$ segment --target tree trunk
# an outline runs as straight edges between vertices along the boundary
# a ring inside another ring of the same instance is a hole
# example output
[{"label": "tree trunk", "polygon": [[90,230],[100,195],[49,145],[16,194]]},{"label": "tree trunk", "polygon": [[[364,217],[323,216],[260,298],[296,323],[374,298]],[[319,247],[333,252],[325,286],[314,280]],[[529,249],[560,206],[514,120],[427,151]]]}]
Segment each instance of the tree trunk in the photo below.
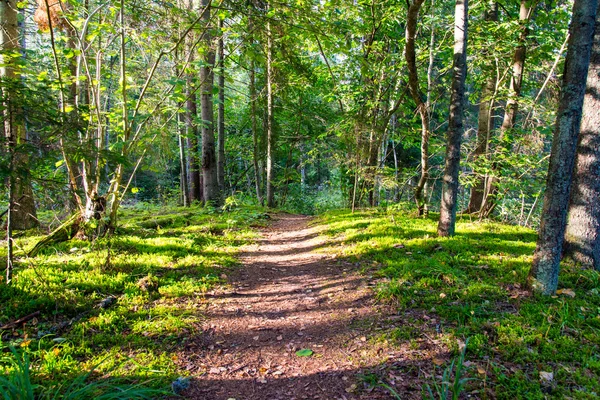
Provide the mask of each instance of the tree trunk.
[{"label": "tree trunk", "polygon": [[253,162],[255,178],[255,189],[258,203],[262,205],[264,201],[263,199],[261,187],[261,177],[262,173],[259,164],[260,157],[259,146],[259,136],[257,120],[257,108],[256,106],[257,98],[255,76],[255,66],[254,61],[252,59],[250,69],[249,89],[251,112],[251,118],[253,141]]},{"label": "tree trunk", "polygon": [[419,85],[418,73],[416,63],[416,43],[417,25],[419,12],[424,0],[416,0],[409,6],[407,18],[405,35],[406,39],[405,54],[409,75],[409,87],[411,95],[415,103],[421,119],[421,174],[415,190],[415,200],[417,204],[419,215],[425,215],[425,197],[423,191],[429,175],[429,139],[430,135],[429,126],[429,112],[423,98],[424,97]]},{"label": "tree trunk", "polygon": [[438,236],[450,236],[454,234],[457,208],[457,199],[459,183],[460,153],[461,139],[464,132],[463,120],[465,97],[465,82],[467,70],[466,61],[468,17],[468,0],[456,0],[455,9],[453,78],[452,83],[449,122],[447,137],[446,159],[439,221]]},{"label": "tree trunk", "polygon": [[600,271],[600,130],[600,99],[598,95],[600,91],[600,9],[596,16],[596,26],[587,79],[586,92],[583,105],[582,120],[575,164],[568,215],[568,221],[566,230],[564,255],[570,257],[585,266],[594,268]]},{"label": "tree trunk", "polygon": [[595,19],[597,10],[597,0],[574,0],[573,14],[560,98],[555,127],[539,234],[533,261],[528,280],[533,291],[548,295],[555,293],[558,284],[559,266],[563,244],[570,191],[581,120],[586,81],[594,32]]},{"label": "tree trunk", "polygon": [[[14,65],[15,58],[6,59],[0,54],[0,76],[4,82],[3,94],[4,102],[4,132],[6,140],[9,145],[8,151],[12,160],[11,173],[10,179],[12,179],[9,202],[13,206],[10,210],[12,229],[19,230],[29,229],[40,225],[37,219],[35,205],[30,177],[28,152],[23,149],[28,139],[24,119],[23,110],[19,103],[18,95],[21,82]],[[16,0],[8,0],[0,3],[0,43],[2,54],[19,53],[19,33]]]},{"label": "tree trunk", "polygon": [[[197,108],[196,79],[194,72],[188,72],[186,75],[186,108],[185,119],[188,155],[187,153],[188,190],[189,189],[188,195],[190,203],[203,200],[202,191],[201,170],[199,154],[199,129],[196,121],[198,116]],[[193,66],[194,60],[194,36],[186,38],[189,63]],[[189,10],[196,11],[196,0],[187,0],[187,6]]]},{"label": "tree trunk", "polygon": [[217,174],[219,190],[224,193],[225,185],[225,109],[224,105],[225,99],[225,81],[224,58],[223,19],[219,20],[220,35],[218,41],[218,74],[219,72],[218,81],[219,90],[218,109],[218,151]]},{"label": "tree trunk", "polygon": [[[494,97],[497,82],[495,74],[488,70],[489,76],[484,83],[481,94],[478,113],[478,127],[476,141],[476,146],[473,155],[475,161],[481,158],[487,157],[488,151],[491,126],[491,113],[493,109]],[[486,181],[485,176],[475,176],[476,183],[471,189],[469,203],[464,213],[476,213],[480,211],[485,197],[485,185]],[[492,0],[490,3],[489,8],[485,13],[485,20],[491,23],[498,22],[498,5],[496,1]]]},{"label": "tree trunk", "polygon": [[266,122],[267,128],[267,146],[266,169],[266,197],[267,207],[275,207],[274,192],[274,158],[275,138],[273,128],[274,117],[273,110],[273,74],[272,55],[273,51],[271,27],[269,21],[267,21],[266,26],[267,43],[266,56],[266,64],[267,103],[267,118]]},{"label": "tree trunk", "polygon": [[221,200],[219,193],[217,177],[217,164],[215,146],[213,101],[215,52],[210,33],[210,17],[211,13],[210,0],[202,0],[203,13],[202,18],[205,24],[205,29],[202,42],[207,47],[203,64],[200,75],[201,85],[201,114],[203,122],[201,130],[202,134],[202,153],[203,199],[206,204],[219,204]]},{"label": "tree trunk", "polygon": [[[514,127],[519,106],[519,98],[521,94],[521,90],[527,47],[528,25],[532,11],[531,5],[528,0],[521,0],[519,18],[519,22],[521,31],[516,49],[513,56],[513,61],[512,74],[509,87],[509,96],[505,108],[505,112],[499,134],[501,141],[509,130]],[[480,217],[488,217],[496,206],[496,197],[498,193],[498,185],[499,179],[495,176],[487,179],[487,186],[484,191],[484,199],[480,208]]]}]

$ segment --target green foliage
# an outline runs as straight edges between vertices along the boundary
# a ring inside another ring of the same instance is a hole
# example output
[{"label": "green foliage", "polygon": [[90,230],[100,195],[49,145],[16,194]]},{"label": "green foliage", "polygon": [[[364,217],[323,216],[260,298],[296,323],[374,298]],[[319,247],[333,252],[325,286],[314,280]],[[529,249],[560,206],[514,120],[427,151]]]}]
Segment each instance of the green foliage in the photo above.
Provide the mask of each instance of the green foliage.
[{"label": "green foliage", "polygon": [[452,360],[451,364],[445,368],[441,377],[441,383],[434,379],[431,384],[426,384],[425,387],[426,391],[424,390],[427,398],[431,400],[458,400],[463,391],[465,385],[470,379],[463,377],[463,368],[469,339],[467,339],[459,357]]},{"label": "green foliage", "polygon": [[158,395],[164,395],[168,393],[163,390],[152,389],[145,386],[148,382],[141,384],[121,384],[118,379],[107,377],[98,380],[90,381],[95,370],[100,364],[92,367],[90,371],[75,375],[72,379],[50,386],[46,383],[40,384],[34,383],[34,379],[40,381],[40,376],[32,376],[38,371],[32,371],[32,367],[27,350],[19,351],[15,347],[9,346],[10,353],[0,361],[1,367],[6,371],[4,375],[0,377],[0,392],[5,400],[32,400],[36,399],[47,400],[74,400],[95,399],[108,400],[151,399]]}]

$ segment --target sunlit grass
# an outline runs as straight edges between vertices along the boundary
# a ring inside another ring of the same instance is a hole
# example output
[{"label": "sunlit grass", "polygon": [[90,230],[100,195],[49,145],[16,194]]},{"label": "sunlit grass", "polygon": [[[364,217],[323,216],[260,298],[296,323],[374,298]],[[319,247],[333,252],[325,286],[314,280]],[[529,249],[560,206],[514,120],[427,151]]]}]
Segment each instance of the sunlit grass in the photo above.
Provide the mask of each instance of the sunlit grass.
[{"label": "sunlit grass", "polygon": [[[223,283],[221,275],[237,264],[236,254],[238,247],[257,237],[251,226],[264,224],[263,210],[243,207],[222,213],[210,208],[191,208],[165,209],[149,206],[123,209],[120,228],[114,236],[93,241],[73,240],[45,248],[34,259],[24,258],[24,252],[43,236],[33,231],[17,239],[17,262],[12,286],[0,285],[0,325],[38,310],[41,316],[21,328],[4,332],[2,345],[13,345],[30,355],[33,381],[52,388],[97,365],[98,371],[132,383],[139,383],[151,379],[154,386],[165,386],[176,377],[187,374],[177,366],[177,353],[187,341],[199,333],[203,316],[201,311],[204,293]],[[97,306],[101,301],[113,298],[109,307],[103,308]],[[9,364],[0,362],[0,374],[9,370]],[[157,287],[148,289],[144,279]],[[0,255],[4,260],[6,253],[3,247]]]},{"label": "sunlit grass", "polygon": [[[574,289],[575,298],[562,295],[546,298],[530,296],[525,285],[535,247],[536,233],[530,229],[491,222],[478,222],[465,217],[458,222],[455,236],[451,238],[436,238],[437,215],[419,219],[405,209],[387,211],[381,210],[338,211],[326,213],[318,222],[323,233],[330,236],[335,245],[326,250],[336,254],[338,260],[359,264],[363,272],[377,279],[376,295],[380,301],[393,305],[400,315],[424,315],[435,321],[439,335],[450,343],[470,338],[467,358],[476,365],[486,369],[485,379],[472,368],[470,372],[475,379],[465,390],[483,394],[483,384],[500,399],[555,397],[594,398],[600,394],[600,275],[595,271],[582,269],[568,263],[562,266],[559,288]],[[423,334],[419,325],[424,326],[426,321],[407,319],[399,326],[381,334],[380,339],[413,345]],[[553,372],[554,379],[550,385],[542,384],[539,371]]]}]

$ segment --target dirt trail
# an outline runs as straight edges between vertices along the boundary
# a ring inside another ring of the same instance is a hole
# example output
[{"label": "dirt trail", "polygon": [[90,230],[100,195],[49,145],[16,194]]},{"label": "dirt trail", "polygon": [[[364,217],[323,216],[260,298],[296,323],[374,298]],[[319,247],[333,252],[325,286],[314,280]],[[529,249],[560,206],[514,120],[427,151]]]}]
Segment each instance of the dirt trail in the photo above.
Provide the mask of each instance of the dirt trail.
[{"label": "dirt trail", "polygon": [[[365,278],[354,271],[356,267],[315,251],[328,244],[313,227],[308,226],[309,217],[283,214],[275,216],[273,223],[256,243],[247,247],[241,257],[243,265],[228,278],[232,290],[207,296],[206,307],[203,313],[207,318],[201,335],[188,344],[182,357],[187,365],[194,365],[198,373],[186,394],[186,398],[211,400],[286,399],[379,399],[392,397],[380,388],[366,393],[358,376],[392,359],[391,350],[374,340],[371,334],[383,320],[383,309],[374,303],[373,292]],[[310,357],[298,357],[295,352],[300,349],[310,349],[315,353]]]}]

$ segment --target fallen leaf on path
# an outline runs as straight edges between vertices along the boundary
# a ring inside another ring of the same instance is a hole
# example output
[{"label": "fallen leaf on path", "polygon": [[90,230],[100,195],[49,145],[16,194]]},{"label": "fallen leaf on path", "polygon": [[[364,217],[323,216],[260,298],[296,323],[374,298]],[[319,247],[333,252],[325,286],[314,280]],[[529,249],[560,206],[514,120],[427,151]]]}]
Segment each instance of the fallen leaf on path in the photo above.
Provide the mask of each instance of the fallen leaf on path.
[{"label": "fallen leaf on path", "polygon": [[309,349],[303,349],[296,351],[295,355],[296,354],[299,357],[309,357],[313,355],[313,351]]},{"label": "fallen leaf on path", "polygon": [[278,335],[276,339],[279,341],[281,341],[283,338],[283,336],[279,335],[279,337]]}]

